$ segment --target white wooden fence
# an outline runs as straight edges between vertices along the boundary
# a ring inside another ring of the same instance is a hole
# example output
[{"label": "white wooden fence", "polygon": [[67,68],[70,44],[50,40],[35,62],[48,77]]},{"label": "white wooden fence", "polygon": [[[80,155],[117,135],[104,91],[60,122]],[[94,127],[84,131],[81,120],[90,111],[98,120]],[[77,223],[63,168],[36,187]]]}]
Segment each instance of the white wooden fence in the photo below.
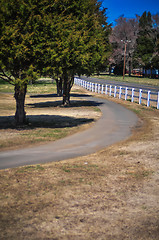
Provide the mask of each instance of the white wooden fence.
[{"label": "white wooden fence", "polygon": [[100,94],[98,93],[104,94],[115,97],[117,97],[120,99],[128,100],[132,102],[138,102],[139,104],[143,104],[147,106],[147,107],[152,106],[157,107],[155,108],[159,109],[159,92],[152,92],[154,91],[140,89],[127,87],[121,86],[117,86],[105,84],[101,84],[89,82],[78,78],[75,78],[74,81],[75,84],[84,88],[88,90]]}]

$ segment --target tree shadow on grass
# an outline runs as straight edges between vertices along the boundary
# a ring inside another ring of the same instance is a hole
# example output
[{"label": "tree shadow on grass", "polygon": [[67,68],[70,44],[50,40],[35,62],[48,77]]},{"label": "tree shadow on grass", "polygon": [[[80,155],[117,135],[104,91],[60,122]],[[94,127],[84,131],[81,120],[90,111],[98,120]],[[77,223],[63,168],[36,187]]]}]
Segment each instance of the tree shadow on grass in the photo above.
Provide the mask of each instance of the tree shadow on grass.
[{"label": "tree shadow on grass", "polygon": [[56,95],[58,94],[37,94],[33,95],[30,95],[30,98],[49,98],[60,97]]},{"label": "tree shadow on grass", "polygon": [[[59,98],[63,97],[61,96],[59,96],[56,94],[36,94],[34,95],[30,95],[30,98],[56,98],[54,97]],[[91,95],[84,94],[72,93],[69,95],[72,97],[91,97]]]},{"label": "tree shadow on grass", "polygon": [[79,126],[84,124],[93,122],[94,120],[93,118],[89,119],[85,118],[77,118],[64,116],[56,115],[27,115],[28,124],[18,127],[15,125],[15,121],[14,116],[0,116],[0,129],[13,129],[26,130],[38,128],[62,128]]},{"label": "tree shadow on grass", "polygon": [[61,106],[61,101],[48,101],[44,102],[40,102],[36,103],[25,104],[26,107],[33,108],[43,108],[56,107]]},{"label": "tree shadow on grass", "polygon": [[72,100],[70,104],[71,105],[65,106],[64,107],[61,103],[61,101],[52,101],[42,102],[36,103],[26,104],[27,107],[32,108],[45,108],[54,107],[58,107],[58,106],[62,108],[65,107],[69,108],[78,107],[88,107],[92,106],[95,107],[99,106],[103,104],[102,102],[91,101],[81,100]]}]

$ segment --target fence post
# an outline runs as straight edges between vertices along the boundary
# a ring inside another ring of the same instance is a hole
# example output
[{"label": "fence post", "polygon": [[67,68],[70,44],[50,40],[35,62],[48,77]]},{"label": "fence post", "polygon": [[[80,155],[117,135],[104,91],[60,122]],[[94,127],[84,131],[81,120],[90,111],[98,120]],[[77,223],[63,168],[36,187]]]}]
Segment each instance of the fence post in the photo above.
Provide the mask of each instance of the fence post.
[{"label": "fence post", "polygon": [[100,93],[100,84],[98,84],[98,93]]},{"label": "fence post", "polygon": [[159,109],[159,93],[158,91],[158,96],[157,105],[157,109]]},{"label": "fence post", "polygon": [[147,94],[147,107],[151,106],[150,105],[150,91],[151,93],[150,89]]},{"label": "fence post", "polygon": [[109,94],[111,97],[111,92],[112,88],[111,90],[112,86],[110,84],[110,89]]},{"label": "fence post", "polygon": [[127,100],[128,88],[127,86],[125,89],[125,100]]},{"label": "fence post", "polygon": [[91,91],[92,87],[92,83],[90,81],[90,86],[89,90]]},{"label": "fence post", "polygon": [[116,96],[117,86],[115,86],[114,89],[114,99]]},{"label": "fence post", "polygon": [[91,87],[92,85],[91,90],[93,93],[93,88],[94,84],[92,82]]},{"label": "fence post", "polygon": [[95,92],[97,92],[97,83],[95,83]]},{"label": "fence post", "polygon": [[119,92],[119,99],[121,99],[122,89],[121,85],[120,87]]},{"label": "fence post", "polygon": [[134,102],[134,88],[132,88],[132,95],[131,102]]},{"label": "fence post", "polygon": [[106,84],[105,89],[105,93],[107,96],[108,87]]},{"label": "fence post", "polygon": [[140,89],[139,92],[139,104],[141,104],[142,96],[142,89]]},{"label": "fence post", "polygon": [[103,91],[104,87],[102,83],[102,88],[101,92],[103,95]]}]

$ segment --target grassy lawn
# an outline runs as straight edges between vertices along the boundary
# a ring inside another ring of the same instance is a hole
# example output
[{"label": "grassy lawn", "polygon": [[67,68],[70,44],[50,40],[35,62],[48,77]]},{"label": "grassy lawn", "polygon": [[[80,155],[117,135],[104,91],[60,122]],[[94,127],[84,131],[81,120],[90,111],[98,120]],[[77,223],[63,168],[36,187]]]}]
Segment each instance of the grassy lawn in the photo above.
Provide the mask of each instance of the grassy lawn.
[{"label": "grassy lawn", "polygon": [[13,88],[8,84],[1,83],[0,102],[0,132],[1,136],[0,141],[0,151],[11,149],[24,147],[31,146],[57,140],[71,134],[75,133],[84,129],[90,125],[99,118],[101,114],[98,108],[90,104],[86,101],[81,100],[78,96],[80,95],[80,89],[73,88],[72,92],[74,95],[71,100],[72,100],[71,106],[66,108],[62,107],[62,98],[56,96],[56,85],[51,82],[42,82],[40,81],[35,84],[28,86],[28,92],[26,96],[25,107],[27,117],[29,124],[20,128],[16,128],[14,123],[15,105],[15,100],[13,96]]},{"label": "grassy lawn", "polygon": [[[54,81],[53,83],[52,80],[44,79],[43,81],[42,79],[38,81],[37,80],[35,84],[31,84],[27,86],[27,93],[32,94],[32,93],[34,94],[39,93],[37,94],[51,93],[55,93],[56,89],[56,85]],[[0,92],[7,93],[13,93],[14,91],[14,86],[2,80],[0,80]]]},{"label": "grassy lawn", "polygon": [[124,78],[124,79],[123,81],[123,76],[108,75],[106,74],[101,74],[99,75],[94,75],[93,77],[99,78],[107,80],[111,80],[115,81],[126,82],[135,83],[148,85],[153,86],[159,86],[159,79],[152,79],[148,78],[136,77],[134,76],[130,77],[126,75]]},{"label": "grassy lawn", "polygon": [[[122,100],[112,98],[105,96],[101,96],[110,99],[118,104],[122,104],[126,107],[137,113],[139,117],[139,121],[130,138],[107,148],[97,153],[60,162],[8,169],[0,171],[0,239],[37,240],[51,239],[58,240],[98,240],[119,240],[123,239],[150,240],[157,240],[159,231],[158,227],[159,213],[159,147],[159,111],[155,109],[149,108]],[[86,93],[79,88],[76,92]],[[88,107],[83,109],[89,114]]]}]

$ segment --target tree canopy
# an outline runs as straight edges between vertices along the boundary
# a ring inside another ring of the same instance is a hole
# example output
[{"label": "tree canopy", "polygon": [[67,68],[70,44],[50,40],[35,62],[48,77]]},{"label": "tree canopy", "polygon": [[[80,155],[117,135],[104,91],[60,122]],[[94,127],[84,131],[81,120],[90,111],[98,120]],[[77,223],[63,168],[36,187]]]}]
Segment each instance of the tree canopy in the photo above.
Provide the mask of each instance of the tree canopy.
[{"label": "tree canopy", "polygon": [[72,85],[72,80],[75,74],[85,74],[89,75],[106,67],[108,56],[109,56],[110,48],[108,37],[110,32],[110,26],[107,25],[106,9],[102,8],[101,2],[94,0],[8,0],[1,0],[0,5],[0,25],[1,29],[0,36],[0,77],[15,86],[16,112],[16,119],[17,123],[25,123],[24,101],[28,82],[39,74],[49,75],[55,77],[62,77],[65,83],[64,92],[64,96],[69,95],[70,89]]}]

